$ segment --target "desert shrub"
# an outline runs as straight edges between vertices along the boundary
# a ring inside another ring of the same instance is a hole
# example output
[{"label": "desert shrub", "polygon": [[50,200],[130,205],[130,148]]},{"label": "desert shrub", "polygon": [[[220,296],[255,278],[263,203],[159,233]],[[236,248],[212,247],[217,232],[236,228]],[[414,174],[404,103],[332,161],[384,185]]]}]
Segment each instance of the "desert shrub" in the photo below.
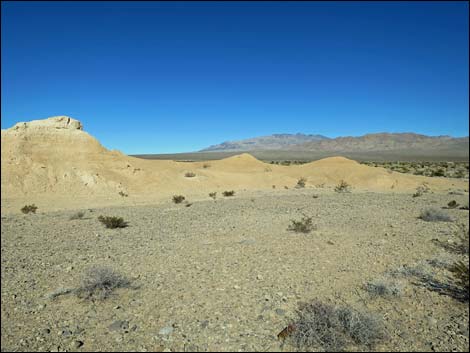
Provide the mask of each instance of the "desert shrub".
[{"label": "desert shrub", "polygon": [[213,198],[215,201],[217,193],[218,192],[211,192],[210,194],[209,192],[209,197]]},{"label": "desert shrub", "polygon": [[295,187],[298,188],[304,188],[306,184],[306,178],[302,177],[300,179],[299,178]]},{"label": "desert shrub", "polygon": [[267,167],[263,170],[266,172],[272,172],[272,169],[269,167]]},{"label": "desert shrub", "polygon": [[120,191],[119,194],[121,197],[128,197],[128,194],[123,192],[124,191]]},{"label": "desert shrub", "polygon": [[453,201],[450,201],[447,205],[448,208],[452,209],[458,207],[459,205],[455,200],[451,200]]},{"label": "desert shrub", "polygon": [[208,163],[204,163],[203,166],[204,169],[210,168],[212,166]]},{"label": "desert shrub", "polygon": [[32,204],[30,205],[25,205],[22,209],[21,207],[21,212],[25,214],[31,213],[35,213],[38,207],[34,205],[36,204]]},{"label": "desert shrub", "polygon": [[349,306],[337,307],[317,301],[301,306],[297,312],[298,317],[292,326],[290,338],[300,351],[342,351],[349,346],[353,344],[371,347],[385,337],[385,331],[384,326],[381,320],[375,316],[368,313],[355,310]]},{"label": "desert shrub", "polygon": [[313,221],[312,217],[303,216],[301,220],[300,221],[292,220],[291,219],[291,223],[288,227],[287,230],[296,232],[307,233],[311,232],[311,231],[316,229],[316,227],[313,223]]},{"label": "desert shrub", "polygon": [[350,190],[351,186],[346,182],[347,181],[341,180],[339,184],[334,188],[334,191],[340,193],[350,192]]},{"label": "desert shrub", "polygon": [[80,211],[76,213],[71,216],[70,215],[70,220],[72,220],[83,219],[83,218],[85,214],[83,211]]},{"label": "desert shrub", "polygon": [[184,201],[185,199],[186,198],[182,195],[173,195],[173,198],[172,199],[174,203],[178,204]]},{"label": "desert shrub", "polygon": [[115,289],[129,287],[130,283],[128,279],[117,273],[113,269],[106,267],[94,266],[87,270],[83,277],[81,286],[75,290],[75,294],[80,298],[94,300],[96,299],[101,300],[107,299]]},{"label": "desert shrub", "polygon": [[105,216],[99,215],[98,220],[108,228],[114,229],[115,228],[122,228],[127,227],[128,223],[124,221],[122,217],[109,216]]},{"label": "desert shrub", "polygon": [[185,207],[190,207],[192,204],[193,203],[187,202],[186,201]]},{"label": "desert shrub", "polygon": [[458,208],[464,210],[469,210],[469,204],[465,204],[467,205],[464,205]]},{"label": "desert shrub", "polygon": [[191,172],[186,172],[185,175],[185,177],[194,177],[197,175],[195,173]]},{"label": "desert shrub", "polygon": [[382,279],[372,281],[368,282],[364,285],[364,289],[373,297],[379,297],[377,296],[386,297],[397,297],[401,295],[401,287],[393,282]]},{"label": "desert shrub", "polygon": [[431,176],[435,177],[437,176],[442,177],[440,176],[445,176],[445,171],[442,169],[439,169],[432,171]]},{"label": "desert shrub", "polygon": [[462,224],[460,224],[457,231],[454,233],[457,239],[458,240],[452,243],[446,242],[444,247],[448,250],[452,252],[465,255],[469,255],[469,230]]},{"label": "desert shrub", "polygon": [[422,194],[427,193],[431,190],[430,189],[426,183],[423,183],[423,184],[417,187],[416,191],[413,195],[413,197],[418,197],[424,195]]},{"label": "desert shrub", "polygon": [[469,297],[469,264],[468,260],[466,261],[458,261],[453,264],[449,269],[453,276],[456,284],[460,290],[462,297],[468,301]]},{"label": "desert shrub", "polygon": [[230,190],[232,191],[224,191],[223,194],[222,192],[223,196],[227,197],[234,196],[235,192],[236,191]]},{"label": "desert shrub", "polygon": [[420,215],[419,218],[425,221],[432,222],[442,221],[447,222],[451,222],[452,218],[441,210],[433,208],[430,208],[423,210]]}]

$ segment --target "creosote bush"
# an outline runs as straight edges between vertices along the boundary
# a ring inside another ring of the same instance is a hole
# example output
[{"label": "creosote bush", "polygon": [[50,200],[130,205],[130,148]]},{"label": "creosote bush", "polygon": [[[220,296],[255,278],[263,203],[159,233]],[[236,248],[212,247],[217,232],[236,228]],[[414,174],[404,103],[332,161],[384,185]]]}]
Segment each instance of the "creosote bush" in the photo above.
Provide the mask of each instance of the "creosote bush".
[{"label": "creosote bush", "polygon": [[227,197],[234,196],[235,192],[236,191],[230,190],[232,191],[224,191],[223,194],[222,192],[223,196]]},{"label": "creosote bush", "polygon": [[451,222],[452,218],[441,210],[433,208],[430,208],[423,210],[420,215],[419,218],[425,221],[435,222],[440,221],[447,222]]},{"label": "creosote bush", "polygon": [[106,267],[94,266],[87,270],[82,280],[82,285],[74,291],[77,296],[84,299],[95,300],[95,299],[102,300],[107,299],[115,289],[129,287],[130,283],[128,279],[117,273],[113,269]]},{"label": "creosote bush", "polygon": [[334,191],[340,193],[345,193],[350,192],[351,187],[346,181],[342,180],[341,180],[339,184],[334,188]]},{"label": "creosote bush", "polygon": [[122,217],[109,216],[105,216],[99,215],[98,220],[108,228],[114,229],[115,228],[123,228],[128,226],[127,222],[124,221]]},{"label": "creosote bush", "polygon": [[191,172],[186,172],[185,175],[185,177],[194,177],[197,175],[195,173]]},{"label": "creosote bush", "polygon": [[291,223],[288,227],[287,230],[296,232],[307,233],[311,232],[311,231],[316,229],[316,227],[313,223],[313,221],[312,217],[303,216],[301,220],[300,221],[292,220],[291,219]]},{"label": "creosote bush", "polygon": [[309,304],[302,305],[297,311],[298,318],[291,326],[292,328],[290,337],[297,348],[302,351],[342,351],[351,346],[362,346],[370,349],[372,347],[386,336],[384,326],[381,320],[377,317],[366,312],[358,311],[348,306],[337,307],[330,304],[326,304],[316,300]]},{"label": "creosote bush", "polygon": [[26,214],[31,213],[35,213],[38,207],[34,205],[36,204],[32,204],[30,205],[26,205],[22,208],[21,209],[22,213]]},{"label": "creosote bush", "polygon": [[215,201],[217,193],[218,192],[211,192],[210,194],[209,192],[209,197],[213,198]]},{"label": "creosote bush", "polygon": [[304,188],[306,184],[307,179],[303,177],[299,178],[295,187],[298,188]]},{"label": "creosote bush", "polygon": [[174,203],[178,204],[184,201],[185,200],[185,196],[181,195],[174,195],[172,199]]}]

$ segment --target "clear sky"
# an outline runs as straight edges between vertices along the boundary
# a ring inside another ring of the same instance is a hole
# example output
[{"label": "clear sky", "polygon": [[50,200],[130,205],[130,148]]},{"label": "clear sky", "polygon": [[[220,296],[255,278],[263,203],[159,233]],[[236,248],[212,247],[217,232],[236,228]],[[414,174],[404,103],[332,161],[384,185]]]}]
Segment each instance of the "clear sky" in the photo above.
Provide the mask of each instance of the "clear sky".
[{"label": "clear sky", "polygon": [[309,133],[330,136],[354,136],[377,132],[413,132],[431,135],[467,136],[469,132],[469,2],[88,2],[1,2],[1,128],[8,128],[18,122],[45,118],[56,115],[68,115],[82,121],[86,131],[96,137],[107,148],[120,150],[127,154],[184,152],[197,150],[220,142],[276,133]]}]

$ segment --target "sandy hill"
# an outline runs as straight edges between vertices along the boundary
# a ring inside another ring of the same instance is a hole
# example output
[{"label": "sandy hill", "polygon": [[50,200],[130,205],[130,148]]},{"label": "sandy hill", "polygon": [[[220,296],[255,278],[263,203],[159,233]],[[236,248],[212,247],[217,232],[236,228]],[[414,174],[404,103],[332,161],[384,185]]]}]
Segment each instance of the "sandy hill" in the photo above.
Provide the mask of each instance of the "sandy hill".
[{"label": "sandy hill", "polygon": [[[385,192],[412,192],[425,181],[435,191],[445,191],[451,188],[469,188],[464,181],[408,175],[388,171],[384,169],[369,167],[342,157],[328,158],[303,165],[289,166],[272,165],[261,162],[249,154],[245,153],[217,161],[203,162],[178,162],[162,160],[145,160],[127,156],[117,151],[109,151],[85,131],[79,121],[65,116],[60,116],[17,124],[9,129],[1,131],[1,188],[2,210],[18,211],[18,206],[34,202],[43,209],[52,208],[78,208],[104,204],[109,205],[125,202],[154,202],[159,199],[166,199],[175,194],[198,197],[207,197],[208,192],[230,190],[272,190],[274,184],[277,190],[284,190],[284,185],[293,188],[300,177],[307,178],[307,187],[320,187],[332,188],[343,179],[352,185],[356,191],[366,190]],[[195,177],[187,177],[186,172],[193,172]],[[129,197],[120,197],[119,192],[127,193]]]}]

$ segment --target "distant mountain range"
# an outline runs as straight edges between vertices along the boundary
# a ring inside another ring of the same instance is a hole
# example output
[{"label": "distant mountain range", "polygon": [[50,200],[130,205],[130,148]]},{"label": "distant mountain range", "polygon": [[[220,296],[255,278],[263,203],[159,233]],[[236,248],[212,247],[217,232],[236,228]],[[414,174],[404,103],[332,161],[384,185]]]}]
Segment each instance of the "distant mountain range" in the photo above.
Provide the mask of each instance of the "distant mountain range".
[{"label": "distant mountain range", "polygon": [[469,137],[456,138],[449,136],[429,136],[412,133],[375,133],[357,137],[344,137],[330,138],[320,135],[290,134],[277,134],[266,136],[252,138],[236,141],[230,141],[208,147],[199,152],[261,151],[266,150],[293,151],[332,152],[366,152],[399,151],[403,153],[425,151],[427,154],[434,151],[439,152],[454,152],[463,153],[468,155],[469,143]]},{"label": "distant mountain range", "polygon": [[221,151],[227,152],[234,151],[270,150],[282,150],[292,146],[313,142],[325,140],[329,140],[329,138],[321,135],[309,135],[299,133],[295,134],[276,134],[235,141],[227,141],[217,145],[210,146],[200,151],[200,152]]}]

